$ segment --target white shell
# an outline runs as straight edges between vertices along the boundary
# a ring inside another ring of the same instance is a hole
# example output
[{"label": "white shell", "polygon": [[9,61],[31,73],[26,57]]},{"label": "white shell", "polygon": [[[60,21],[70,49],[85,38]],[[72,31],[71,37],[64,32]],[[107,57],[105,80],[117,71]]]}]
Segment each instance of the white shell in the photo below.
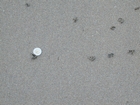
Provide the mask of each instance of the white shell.
[{"label": "white shell", "polygon": [[42,51],[40,48],[34,48],[33,53],[33,54],[37,56],[41,55]]}]

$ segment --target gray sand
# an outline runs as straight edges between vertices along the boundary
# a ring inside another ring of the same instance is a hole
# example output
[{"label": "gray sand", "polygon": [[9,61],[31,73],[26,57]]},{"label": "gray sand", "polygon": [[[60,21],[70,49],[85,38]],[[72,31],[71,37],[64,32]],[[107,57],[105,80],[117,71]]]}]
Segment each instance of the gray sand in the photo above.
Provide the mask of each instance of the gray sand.
[{"label": "gray sand", "polygon": [[[0,105],[140,105],[140,9],[134,9],[140,7],[140,0],[0,0]],[[40,47],[44,53],[36,59],[32,60],[32,50],[36,47]],[[123,23],[118,22],[119,18],[125,19]],[[130,50],[136,50],[133,54],[127,52]],[[114,30],[109,29],[113,26],[115,26]],[[112,53],[115,55],[107,55]],[[91,58],[95,57],[95,59]]]}]

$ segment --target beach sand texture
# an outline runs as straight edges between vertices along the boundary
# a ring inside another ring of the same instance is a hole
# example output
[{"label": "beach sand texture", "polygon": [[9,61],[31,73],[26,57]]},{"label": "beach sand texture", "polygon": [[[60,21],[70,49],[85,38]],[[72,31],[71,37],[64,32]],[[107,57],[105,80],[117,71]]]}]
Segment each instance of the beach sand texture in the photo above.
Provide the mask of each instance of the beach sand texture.
[{"label": "beach sand texture", "polygon": [[[0,105],[140,105],[140,0],[0,0]],[[32,53],[34,48],[37,47],[41,48],[42,54],[34,59]]]}]

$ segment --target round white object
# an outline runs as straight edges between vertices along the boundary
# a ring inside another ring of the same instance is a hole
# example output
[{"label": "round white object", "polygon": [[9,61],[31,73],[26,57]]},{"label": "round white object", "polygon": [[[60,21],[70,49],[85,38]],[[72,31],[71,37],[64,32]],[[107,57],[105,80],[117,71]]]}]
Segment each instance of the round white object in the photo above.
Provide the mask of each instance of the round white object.
[{"label": "round white object", "polygon": [[33,53],[33,54],[37,56],[41,55],[42,51],[40,48],[34,48]]}]

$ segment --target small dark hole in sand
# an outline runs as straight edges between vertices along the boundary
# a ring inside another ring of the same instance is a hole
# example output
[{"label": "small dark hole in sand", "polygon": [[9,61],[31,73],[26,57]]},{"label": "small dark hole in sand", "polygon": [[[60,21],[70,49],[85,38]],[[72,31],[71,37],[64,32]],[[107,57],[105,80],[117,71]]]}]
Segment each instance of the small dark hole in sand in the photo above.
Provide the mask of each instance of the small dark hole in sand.
[{"label": "small dark hole in sand", "polygon": [[73,20],[75,24],[78,20],[78,18],[76,17],[74,18],[73,19]]},{"label": "small dark hole in sand", "polygon": [[120,18],[119,17],[118,22],[122,24],[123,22],[124,24],[124,19]]},{"label": "small dark hole in sand", "polygon": [[87,58],[91,61],[93,61],[97,58],[94,56],[90,56]]},{"label": "small dark hole in sand", "polygon": [[33,54],[32,55],[32,59],[37,59],[37,56]]},{"label": "small dark hole in sand", "polygon": [[28,3],[24,4],[27,6],[25,7],[30,7],[30,4]]},{"label": "small dark hole in sand", "polygon": [[139,7],[136,7],[135,10],[139,10],[140,9],[140,5]]},{"label": "small dark hole in sand", "polygon": [[108,53],[108,58],[114,57],[114,53],[110,53],[109,55]]},{"label": "small dark hole in sand", "polygon": [[117,27],[113,26],[109,29],[114,30],[115,30],[115,28]]},{"label": "small dark hole in sand", "polygon": [[135,50],[129,50],[128,53],[132,55],[135,53]]}]

